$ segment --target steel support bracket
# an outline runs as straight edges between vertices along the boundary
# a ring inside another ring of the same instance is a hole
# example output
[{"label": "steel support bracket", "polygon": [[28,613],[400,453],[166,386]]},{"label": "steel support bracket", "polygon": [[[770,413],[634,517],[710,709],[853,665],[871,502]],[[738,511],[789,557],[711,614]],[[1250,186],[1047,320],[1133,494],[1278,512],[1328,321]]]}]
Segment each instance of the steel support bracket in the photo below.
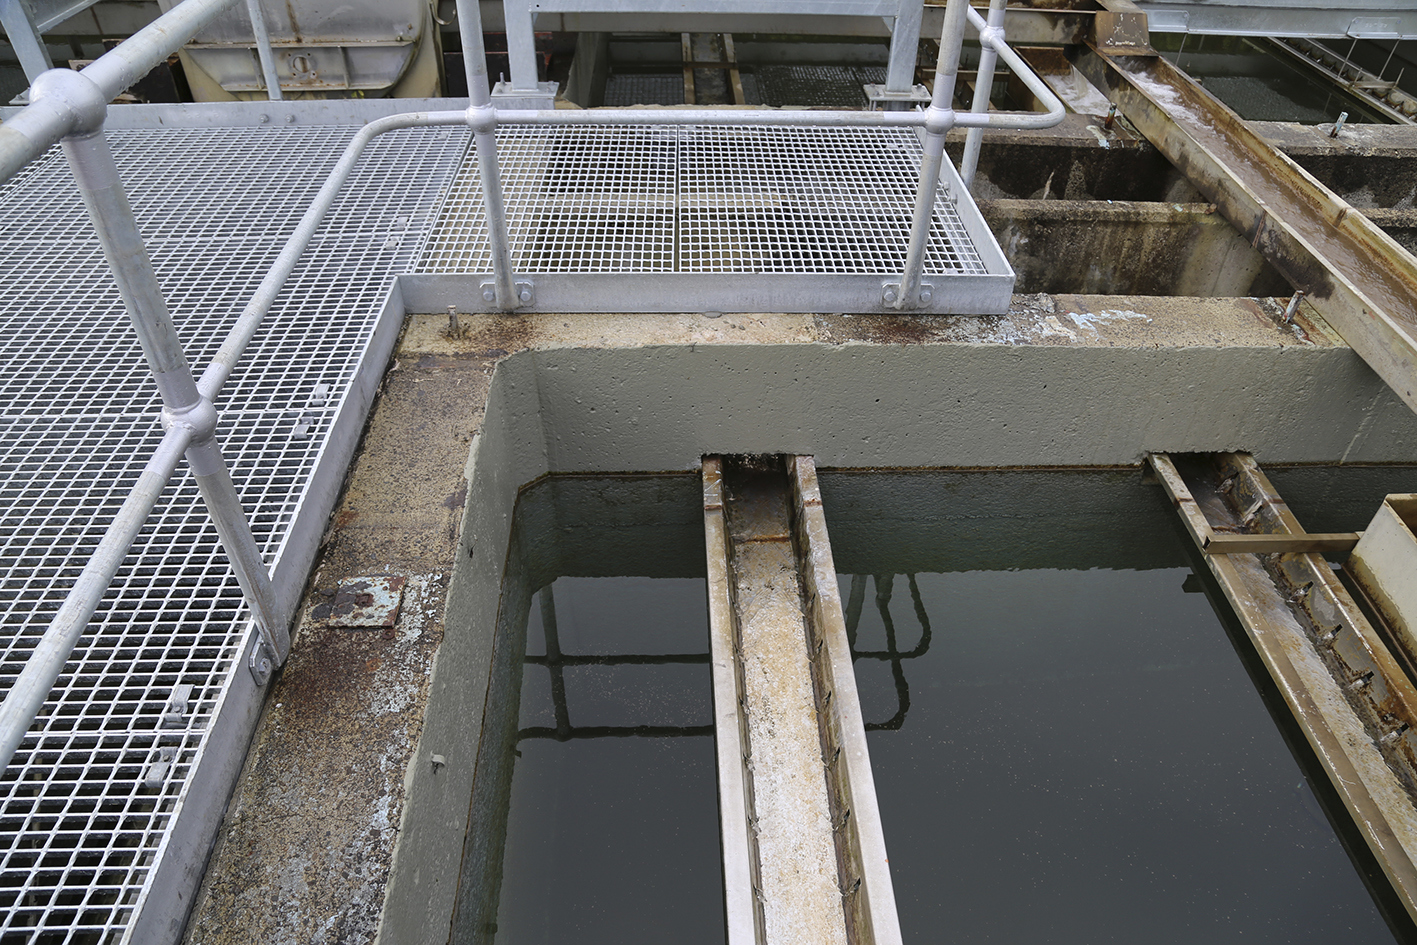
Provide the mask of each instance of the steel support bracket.
[{"label": "steel support bracket", "polygon": [[901,282],[887,282],[882,284],[881,302],[885,305],[892,308],[910,309],[926,307],[931,303],[933,296],[933,288],[932,284],[921,282],[918,295],[914,300],[900,301]]},{"label": "steel support bracket", "polygon": [[257,686],[262,687],[266,686],[277,664],[276,654],[262,636],[253,645],[248,663],[248,667]]},{"label": "steel support bracket", "polygon": [[[516,298],[514,308],[531,305],[535,300],[534,283],[529,280],[521,280],[514,283]],[[483,300],[488,303],[496,303],[496,282],[492,280],[487,280],[480,283],[480,289]]]},{"label": "steel support bracket", "polygon": [[873,110],[877,110],[883,103],[904,103],[909,106],[920,105],[928,105],[931,101],[931,93],[926,85],[913,85],[909,91],[889,91],[884,84],[876,83],[863,84],[863,90]]}]

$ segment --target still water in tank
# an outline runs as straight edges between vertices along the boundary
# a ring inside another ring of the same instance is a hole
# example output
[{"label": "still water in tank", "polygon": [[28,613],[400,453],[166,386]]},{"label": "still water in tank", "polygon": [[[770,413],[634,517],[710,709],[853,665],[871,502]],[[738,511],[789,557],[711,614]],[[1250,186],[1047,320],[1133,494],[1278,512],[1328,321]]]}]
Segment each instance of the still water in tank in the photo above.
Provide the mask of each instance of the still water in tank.
[{"label": "still water in tank", "polygon": [[973,474],[900,476],[823,475],[824,502],[830,527],[901,923],[907,942],[932,942],[943,927],[955,942],[1149,943],[1394,941],[1379,908],[1356,868],[1324,814],[1308,774],[1285,742],[1236,648],[1191,568],[1169,504],[1135,474]]},{"label": "still water in tank", "polygon": [[[1347,854],[1324,810],[1336,810],[1311,757],[1270,714],[1281,704],[1247,668],[1247,642],[1217,618],[1162,492],[1132,472],[822,473],[823,496],[852,644],[905,942],[1378,942],[1395,940],[1379,908],[1392,898],[1370,857]],[[723,942],[724,932],[705,601],[701,493],[696,475],[553,478],[528,490],[517,507],[453,941],[510,943]],[[1302,520],[1318,531],[1359,529],[1399,472],[1301,470],[1273,475]]]},{"label": "still water in tank", "polygon": [[505,945],[619,945],[630,942],[722,943],[725,937],[716,791],[700,488],[696,476],[550,478],[526,491],[517,506],[472,807],[474,820],[465,851],[454,942]]}]

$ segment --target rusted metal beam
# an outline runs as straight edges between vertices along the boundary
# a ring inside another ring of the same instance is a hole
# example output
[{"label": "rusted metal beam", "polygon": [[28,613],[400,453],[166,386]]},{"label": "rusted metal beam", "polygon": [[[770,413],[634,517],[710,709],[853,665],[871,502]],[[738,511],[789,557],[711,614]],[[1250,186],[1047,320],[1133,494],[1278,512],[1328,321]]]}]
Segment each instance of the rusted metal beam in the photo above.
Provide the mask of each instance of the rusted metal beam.
[{"label": "rusted metal beam", "polygon": [[1242,535],[1212,533],[1203,540],[1201,547],[1206,554],[1229,554],[1330,553],[1349,552],[1356,546],[1361,537],[1361,532],[1345,533],[1267,534]]},{"label": "rusted metal beam", "polygon": [[[1417,771],[1417,689],[1320,554],[1314,553],[1208,554],[1204,558],[1296,720],[1410,916],[1417,918],[1417,808],[1413,794]],[[1303,529],[1248,453],[1173,456],[1150,455],[1149,462],[1199,547],[1219,529],[1256,535],[1303,535]]]},{"label": "rusted metal beam", "polygon": [[1364,216],[1248,128],[1241,118],[1161,57],[1113,55],[1094,47],[1074,47],[1069,56],[1080,71],[1115,102],[1129,121],[1158,148],[1293,285],[1412,409],[1417,409],[1417,260]]}]

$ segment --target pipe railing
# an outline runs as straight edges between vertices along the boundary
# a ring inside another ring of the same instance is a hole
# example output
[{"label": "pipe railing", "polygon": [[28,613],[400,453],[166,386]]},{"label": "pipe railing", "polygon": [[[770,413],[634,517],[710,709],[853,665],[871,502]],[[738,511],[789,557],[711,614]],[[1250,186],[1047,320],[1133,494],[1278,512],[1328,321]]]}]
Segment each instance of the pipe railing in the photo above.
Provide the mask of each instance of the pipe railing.
[{"label": "pipe railing", "polygon": [[[287,658],[290,642],[287,628],[276,611],[270,579],[215,437],[217,414],[213,403],[371,141],[379,135],[403,128],[466,124],[476,139],[494,274],[487,301],[511,311],[530,301],[518,288],[512,265],[495,136],[498,124],[569,125],[753,125],[826,127],[911,127],[925,130],[924,154],[898,308],[917,308],[923,261],[944,152],[944,136],[950,127],[1038,128],[1058,123],[1063,104],[1003,41],[1001,30],[989,30],[964,0],[948,0],[932,102],[924,112],[799,111],[684,109],[657,111],[622,109],[521,111],[496,109],[491,103],[477,0],[457,0],[469,87],[467,110],[400,114],[371,121],[354,136],[200,379],[193,380],[103,132],[106,103],[185,43],[234,0],[187,0],[82,71],[51,70],[34,81],[31,104],[0,125],[0,183],[57,142],[62,144],[162,397],[164,438],[0,707],[0,758],[8,766],[180,459],[186,456],[252,614],[260,638],[251,667],[260,682]],[[952,102],[966,18],[980,21],[981,40],[1049,107],[1048,113],[954,111]],[[263,58],[269,94],[280,94],[272,70]],[[253,16],[258,45],[263,42],[264,26]]]}]

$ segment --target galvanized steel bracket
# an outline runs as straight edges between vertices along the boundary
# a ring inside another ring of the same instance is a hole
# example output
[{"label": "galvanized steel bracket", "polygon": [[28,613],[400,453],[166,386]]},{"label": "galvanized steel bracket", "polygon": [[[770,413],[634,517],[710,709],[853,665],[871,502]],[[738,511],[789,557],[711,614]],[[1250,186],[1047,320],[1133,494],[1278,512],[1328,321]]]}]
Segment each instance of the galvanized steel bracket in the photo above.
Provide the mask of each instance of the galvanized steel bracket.
[{"label": "galvanized steel bracket", "polygon": [[[534,284],[528,280],[515,281],[516,303],[514,307],[528,306],[534,302]],[[492,279],[480,283],[480,288],[483,300],[489,303],[496,303],[496,283]]]},{"label": "galvanized steel bracket", "polygon": [[925,307],[929,305],[933,297],[933,286],[928,283],[921,283],[917,296],[912,300],[900,300],[901,282],[887,282],[882,285],[881,302],[888,307],[904,309],[911,309]]},{"label": "galvanized steel bracket", "polygon": [[248,666],[255,682],[258,687],[265,687],[268,682],[277,663],[276,655],[269,645],[262,639],[257,639],[251,651]]}]

